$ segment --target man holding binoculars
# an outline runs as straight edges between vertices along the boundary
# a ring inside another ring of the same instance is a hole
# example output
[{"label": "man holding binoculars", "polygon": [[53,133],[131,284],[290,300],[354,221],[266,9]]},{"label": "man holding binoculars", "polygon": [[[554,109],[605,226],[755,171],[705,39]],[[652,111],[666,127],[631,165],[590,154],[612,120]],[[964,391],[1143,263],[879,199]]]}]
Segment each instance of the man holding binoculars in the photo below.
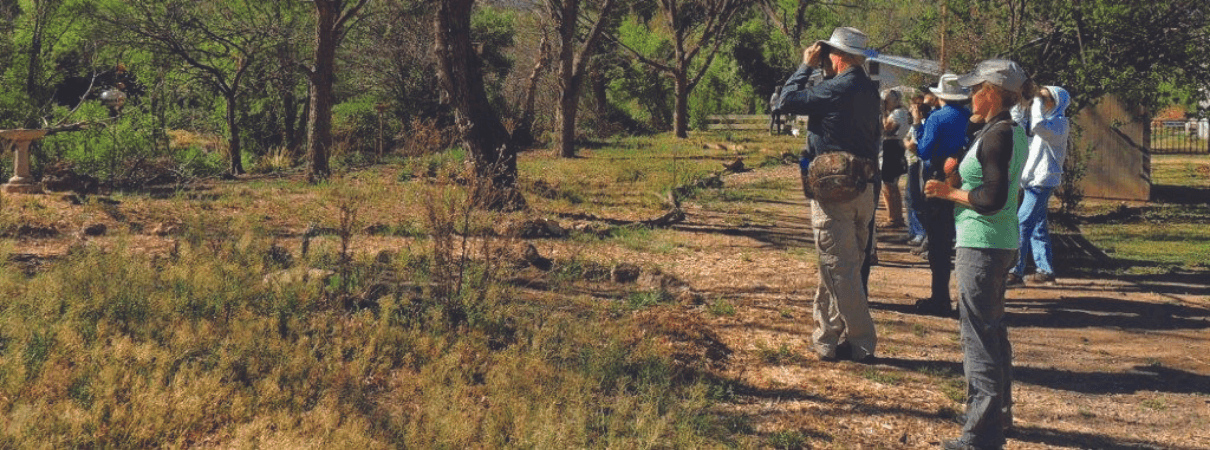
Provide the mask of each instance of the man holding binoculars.
[{"label": "man holding binoculars", "polygon": [[[813,234],[819,258],[820,281],[813,308],[816,327],[812,337],[812,347],[822,360],[850,359],[861,362],[873,359],[877,338],[868,306],[869,251],[873,242],[874,214],[879,186],[877,160],[882,138],[880,119],[881,105],[877,82],[872,80],[863,68],[868,37],[854,27],[836,28],[829,40],[817,42],[804,51],[803,63],[783,86],[778,108],[782,113],[808,116],[807,143],[800,162],[806,196],[811,199]],[[812,86],[807,82],[821,70],[826,79]]]}]

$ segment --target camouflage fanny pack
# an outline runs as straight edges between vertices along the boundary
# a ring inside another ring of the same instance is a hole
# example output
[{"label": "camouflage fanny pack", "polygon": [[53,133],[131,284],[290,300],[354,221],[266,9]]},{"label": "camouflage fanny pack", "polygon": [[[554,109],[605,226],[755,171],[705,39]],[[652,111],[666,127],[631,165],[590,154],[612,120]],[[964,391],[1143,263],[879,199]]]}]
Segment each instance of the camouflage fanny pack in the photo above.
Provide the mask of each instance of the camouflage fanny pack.
[{"label": "camouflage fanny pack", "polygon": [[831,152],[815,157],[802,175],[804,194],[807,198],[825,202],[847,202],[857,197],[866,190],[868,183],[879,178],[877,163],[871,159],[861,158],[847,152]]}]

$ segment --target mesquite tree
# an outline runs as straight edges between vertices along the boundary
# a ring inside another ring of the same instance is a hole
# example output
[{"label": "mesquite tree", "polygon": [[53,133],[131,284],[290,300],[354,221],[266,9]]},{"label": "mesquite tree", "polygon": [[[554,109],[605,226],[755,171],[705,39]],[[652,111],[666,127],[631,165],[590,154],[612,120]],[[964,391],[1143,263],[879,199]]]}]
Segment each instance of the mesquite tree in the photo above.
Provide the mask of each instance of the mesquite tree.
[{"label": "mesquite tree", "polygon": [[329,162],[332,139],[332,109],[335,102],[334,90],[336,50],[345,36],[350,25],[350,20],[356,17],[369,0],[312,0],[316,15],[316,23],[313,66],[303,68],[307,76],[311,89],[308,128],[308,152],[310,156],[310,176],[314,179],[326,178],[331,172]]},{"label": "mesquite tree", "polygon": [[[675,104],[674,111],[674,133],[679,138],[687,138],[689,95],[705,75],[724,40],[724,35],[737,13],[751,4],[751,0],[658,0],[660,14],[655,15],[649,20],[662,22],[657,24],[631,22],[629,27],[630,33],[637,33],[641,30],[668,29],[671,35],[671,53],[647,54],[629,45],[625,36],[611,38],[639,61],[673,79]],[[699,56],[704,56],[704,60],[698,61]]]},{"label": "mesquite tree", "polygon": [[559,34],[559,73],[560,91],[559,102],[560,154],[565,157],[574,157],[576,148],[574,144],[579,94],[585,75],[587,63],[592,56],[601,37],[608,18],[614,4],[614,0],[603,0],[597,9],[596,16],[591,22],[581,44],[576,43],[581,32],[581,4],[585,0],[547,0],[548,13],[557,25]]},{"label": "mesquite tree", "polygon": [[185,0],[156,1],[152,0],[129,0],[122,2],[109,2],[100,7],[98,17],[126,31],[134,37],[133,44],[142,46],[154,52],[173,55],[181,60],[199,79],[224,98],[226,102],[225,120],[228,130],[229,174],[235,175],[243,174],[240,121],[238,115],[243,112],[240,102],[246,88],[247,74],[269,43],[270,19],[277,15],[268,13],[275,3],[256,0],[246,0],[227,2],[196,2]]}]

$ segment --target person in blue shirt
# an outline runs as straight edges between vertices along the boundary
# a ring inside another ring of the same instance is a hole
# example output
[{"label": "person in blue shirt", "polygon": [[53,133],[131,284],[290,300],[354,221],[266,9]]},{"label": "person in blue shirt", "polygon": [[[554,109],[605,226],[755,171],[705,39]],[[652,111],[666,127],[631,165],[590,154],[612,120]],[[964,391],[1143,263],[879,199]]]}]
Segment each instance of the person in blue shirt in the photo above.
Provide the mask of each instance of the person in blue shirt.
[{"label": "person in blue shirt", "polygon": [[[814,157],[835,152],[849,153],[854,164],[867,166],[874,174],[882,136],[880,119],[881,104],[877,83],[870,78],[863,67],[868,37],[856,28],[842,27],[836,29],[828,41],[819,41],[804,51],[803,63],[784,85],[778,107],[782,113],[808,116],[807,145],[800,165],[805,175]],[[824,201],[811,197],[811,220],[819,262],[820,280],[812,307],[816,326],[812,336],[812,348],[822,360],[851,359],[855,361],[867,361],[873,358],[877,339],[874,325],[868,305],[869,254],[873,244],[874,216],[880,179],[875,175],[866,180],[853,180],[856,184],[864,181],[865,189],[853,199]],[[822,69],[826,79],[813,85],[807,82]]]},{"label": "person in blue shirt", "polygon": [[[940,77],[938,85],[929,89],[940,101],[941,107],[929,115],[922,125],[917,127],[916,145],[915,152],[922,162],[922,176],[924,180],[945,180],[943,167],[947,158],[960,157],[967,147],[971,113],[966,106],[970,98],[967,90],[957,84],[958,75],[946,74]],[[953,203],[927,198],[919,209],[924,213],[924,224],[927,235],[927,252],[931,275],[931,297],[918,301],[915,306],[918,313],[946,317],[954,316],[949,290],[950,274],[953,268],[953,242],[955,234],[953,215]]]}]

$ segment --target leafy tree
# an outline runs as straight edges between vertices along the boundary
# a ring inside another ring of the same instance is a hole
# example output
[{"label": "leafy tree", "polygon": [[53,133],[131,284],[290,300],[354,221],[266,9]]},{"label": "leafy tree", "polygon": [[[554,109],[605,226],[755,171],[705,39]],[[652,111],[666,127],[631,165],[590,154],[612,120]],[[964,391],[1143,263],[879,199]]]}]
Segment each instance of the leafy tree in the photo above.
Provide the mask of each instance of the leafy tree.
[{"label": "leafy tree", "polygon": [[311,157],[310,176],[314,179],[327,177],[331,171],[329,163],[330,152],[332,145],[332,110],[335,99],[334,95],[336,51],[347,32],[351,20],[357,17],[363,7],[367,4],[368,0],[311,0],[315,11],[316,23],[313,66],[304,68],[311,88],[308,130],[308,153]]},{"label": "leafy tree", "polygon": [[1167,100],[1155,94],[1163,84],[1186,88],[1210,86],[1210,65],[1206,65],[1206,51],[1210,46],[1210,2],[1199,0],[1157,0],[1145,2],[1124,2],[1108,0],[1087,0],[1071,2],[1049,0],[1029,3],[1024,9],[1023,29],[1012,33],[1019,38],[1008,54],[1026,65],[1035,79],[1042,83],[1066,86],[1072,94],[1077,109],[1107,94],[1114,94],[1154,110]]},{"label": "leafy tree", "polygon": [[241,130],[239,116],[242,111],[240,102],[247,88],[246,77],[258,59],[263,57],[265,47],[269,45],[271,9],[277,3],[252,0],[198,3],[186,0],[131,0],[105,3],[99,7],[99,19],[116,26],[131,35],[134,43],[157,53],[170,54],[184,62],[195,76],[224,98],[226,107],[225,118],[228,133],[229,171],[231,175],[243,174]]},{"label": "leafy tree", "polygon": [[581,25],[583,13],[582,8],[584,0],[547,0],[546,7],[547,13],[558,29],[559,41],[559,68],[558,72],[560,89],[558,118],[560,154],[565,157],[575,157],[575,147],[576,118],[578,110],[580,91],[584,81],[587,65],[596,49],[598,42],[602,36],[609,17],[615,4],[615,0],[602,0],[596,7],[596,17],[588,20],[587,28]]},{"label": "leafy tree", "polygon": [[[638,60],[674,80],[674,102],[673,127],[675,135],[680,138],[687,138],[689,95],[702,79],[721,45],[726,39],[725,33],[737,13],[751,4],[751,0],[659,0],[658,5],[659,13],[648,16],[632,14],[618,31],[618,36],[612,39]],[[666,30],[671,36],[654,34],[654,30]],[[650,45],[666,39],[667,45]]]}]

